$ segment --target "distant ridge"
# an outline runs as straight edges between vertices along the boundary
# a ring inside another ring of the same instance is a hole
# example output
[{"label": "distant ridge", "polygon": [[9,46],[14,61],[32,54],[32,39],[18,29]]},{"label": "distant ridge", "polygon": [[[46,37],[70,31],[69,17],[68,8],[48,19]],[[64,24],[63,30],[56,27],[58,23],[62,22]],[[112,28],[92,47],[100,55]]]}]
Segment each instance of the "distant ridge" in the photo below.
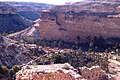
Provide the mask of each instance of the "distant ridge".
[{"label": "distant ridge", "polygon": [[64,11],[62,12],[74,11],[78,12],[83,10],[87,10],[97,12],[120,12],[120,0],[86,0],[84,1],[78,2],[62,5],[53,7],[51,10],[56,11]]},{"label": "distant ridge", "polygon": [[16,13],[16,9],[2,2],[0,2],[0,14],[15,14]]},{"label": "distant ridge", "polygon": [[45,9],[45,10],[48,9],[49,9],[55,6],[56,5],[42,3],[28,2],[18,2],[8,1],[3,2],[15,8],[20,15],[24,16],[24,17],[33,21],[37,20],[40,16],[41,15],[41,11]]},{"label": "distant ridge", "polygon": [[0,2],[0,33],[3,34],[15,32],[19,31],[28,27],[32,25],[33,23],[33,22],[25,18],[19,14],[17,13],[16,9],[10,6],[9,5],[2,2]]}]

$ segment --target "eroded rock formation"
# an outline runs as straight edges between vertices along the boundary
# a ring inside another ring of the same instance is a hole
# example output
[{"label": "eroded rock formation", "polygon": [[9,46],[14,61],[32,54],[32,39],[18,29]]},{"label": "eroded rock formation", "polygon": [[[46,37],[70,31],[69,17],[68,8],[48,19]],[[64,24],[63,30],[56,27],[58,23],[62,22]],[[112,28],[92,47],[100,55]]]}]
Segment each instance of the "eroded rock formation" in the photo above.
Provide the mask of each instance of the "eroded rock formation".
[{"label": "eroded rock formation", "polygon": [[[120,18],[114,16],[119,15],[118,13],[110,12],[106,12],[102,13],[98,12],[85,12],[87,11],[76,12],[72,11],[68,12],[53,12],[49,11],[51,12],[44,12],[43,11],[42,16],[33,26],[34,27],[39,31],[40,35],[37,36],[41,39],[45,39],[50,40],[52,39],[57,40],[61,39],[65,41],[77,41],[77,40],[78,35],[82,41],[83,39],[85,42],[86,37],[91,36],[91,37],[98,36],[102,36],[106,38],[109,37],[120,37],[119,33],[118,35],[120,28],[119,29],[120,22]],[[21,38],[24,38],[28,35],[20,35],[24,33],[22,32],[18,33],[12,34],[13,38],[14,36],[16,37],[21,36]],[[29,33],[30,30],[26,29],[28,30],[24,30],[24,32]],[[34,37],[33,38],[34,40]]]},{"label": "eroded rock formation", "polygon": [[[25,80],[100,80],[104,77],[102,76],[107,76],[107,75],[104,71],[100,69],[100,67],[95,66],[90,69],[91,68],[82,68],[81,71],[81,75],[76,72],[77,70],[70,65],[71,64],[66,63],[64,64],[59,64],[45,65],[41,65],[31,66],[27,65],[29,66],[24,66],[16,75],[16,80],[20,80],[18,79]],[[108,80],[112,80],[112,78],[107,77],[106,79]],[[105,80],[105,79],[106,78],[102,79]]]}]

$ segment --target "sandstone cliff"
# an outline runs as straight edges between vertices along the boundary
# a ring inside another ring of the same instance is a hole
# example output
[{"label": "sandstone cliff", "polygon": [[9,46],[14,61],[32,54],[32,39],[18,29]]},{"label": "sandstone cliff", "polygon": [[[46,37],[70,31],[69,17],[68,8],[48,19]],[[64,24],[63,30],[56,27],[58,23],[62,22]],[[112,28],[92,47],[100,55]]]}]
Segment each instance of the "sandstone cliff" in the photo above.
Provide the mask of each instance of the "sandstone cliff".
[{"label": "sandstone cliff", "polygon": [[[65,41],[77,41],[77,36],[78,36],[83,40],[85,41],[86,37],[89,36],[93,37],[96,36],[102,36],[106,38],[111,37],[120,37],[119,33],[120,27],[119,28],[120,22],[119,24],[120,20],[119,15],[118,13],[108,12],[101,13],[99,12],[88,12],[84,11],[78,12],[71,11],[69,12],[43,12],[42,15],[41,19],[36,22],[33,26],[34,27],[35,27],[40,34],[37,36],[41,39],[45,39],[50,40],[52,39],[57,40],[61,39]],[[24,38],[28,35],[25,35],[21,32],[17,33],[11,35],[14,37],[14,36],[16,37],[21,36],[21,38]],[[23,30],[27,33],[29,33],[28,28],[27,30]],[[36,37],[31,37],[34,38],[36,39]],[[24,35],[21,35],[22,34]]]},{"label": "sandstone cliff", "polygon": [[[77,37],[80,37],[81,41],[85,41],[86,37],[91,36],[91,37],[98,36],[96,37],[102,36],[106,38],[111,37],[120,37],[119,33],[120,29],[119,24],[120,26],[120,14],[118,9],[120,5],[119,1],[117,0],[109,0],[111,1],[105,0],[100,1],[98,0],[90,0],[88,1],[78,2],[54,7],[49,10],[43,11],[40,18],[32,27],[35,27],[40,34],[38,35],[39,39],[45,39],[50,40],[52,39],[57,40],[61,39],[65,41],[77,41]],[[28,35],[19,35],[23,33],[12,34],[13,38],[15,35],[16,37],[21,36],[21,38],[24,38]],[[27,30],[24,30],[26,33],[30,31]],[[36,40],[36,37],[32,37],[33,39],[35,38]]]}]

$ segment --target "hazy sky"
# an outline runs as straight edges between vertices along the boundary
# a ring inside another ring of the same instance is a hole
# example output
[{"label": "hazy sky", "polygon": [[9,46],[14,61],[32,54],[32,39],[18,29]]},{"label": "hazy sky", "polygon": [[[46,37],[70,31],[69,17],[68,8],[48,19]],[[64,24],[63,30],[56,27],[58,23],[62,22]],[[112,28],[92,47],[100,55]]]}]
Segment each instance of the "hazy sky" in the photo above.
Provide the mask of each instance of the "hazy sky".
[{"label": "hazy sky", "polygon": [[81,0],[0,0],[1,1],[16,1],[29,2],[36,2],[43,3],[56,4],[64,4],[66,2],[74,2],[83,1]]}]

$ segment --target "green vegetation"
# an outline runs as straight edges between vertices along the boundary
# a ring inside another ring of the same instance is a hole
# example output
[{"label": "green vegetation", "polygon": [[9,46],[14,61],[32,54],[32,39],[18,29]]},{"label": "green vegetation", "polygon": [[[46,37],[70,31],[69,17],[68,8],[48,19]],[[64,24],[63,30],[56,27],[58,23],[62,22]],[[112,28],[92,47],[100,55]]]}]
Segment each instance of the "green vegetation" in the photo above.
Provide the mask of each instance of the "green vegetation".
[{"label": "green vegetation", "polygon": [[18,72],[20,70],[20,66],[16,65],[15,65],[11,68],[15,71],[13,72]]},{"label": "green vegetation", "polygon": [[101,36],[99,37],[92,37],[88,36],[85,41],[81,41],[80,39],[82,39],[78,36],[76,37],[78,41],[76,42],[78,43],[74,42],[64,41],[60,39],[61,40],[52,40],[54,39],[48,40],[35,40],[34,42],[30,42],[30,43],[34,43],[38,45],[40,45],[44,47],[45,47],[47,46],[52,48],[57,47],[62,49],[66,49],[64,48],[69,49],[78,50],[80,47],[83,51],[87,51],[92,52],[92,51],[97,52],[105,52],[107,49],[107,52],[115,51],[116,52],[119,54],[120,52],[119,48],[120,50],[120,38],[106,38],[106,39]]},{"label": "green vegetation", "polygon": [[5,66],[0,66],[0,80],[2,78],[11,77],[11,80],[14,80],[15,78],[16,71],[17,73],[20,69],[20,66],[16,65],[15,65],[10,69]]},{"label": "green vegetation", "polygon": [[0,69],[0,74],[3,76],[8,76],[9,72],[9,69],[5,66],[1,66]]}]

